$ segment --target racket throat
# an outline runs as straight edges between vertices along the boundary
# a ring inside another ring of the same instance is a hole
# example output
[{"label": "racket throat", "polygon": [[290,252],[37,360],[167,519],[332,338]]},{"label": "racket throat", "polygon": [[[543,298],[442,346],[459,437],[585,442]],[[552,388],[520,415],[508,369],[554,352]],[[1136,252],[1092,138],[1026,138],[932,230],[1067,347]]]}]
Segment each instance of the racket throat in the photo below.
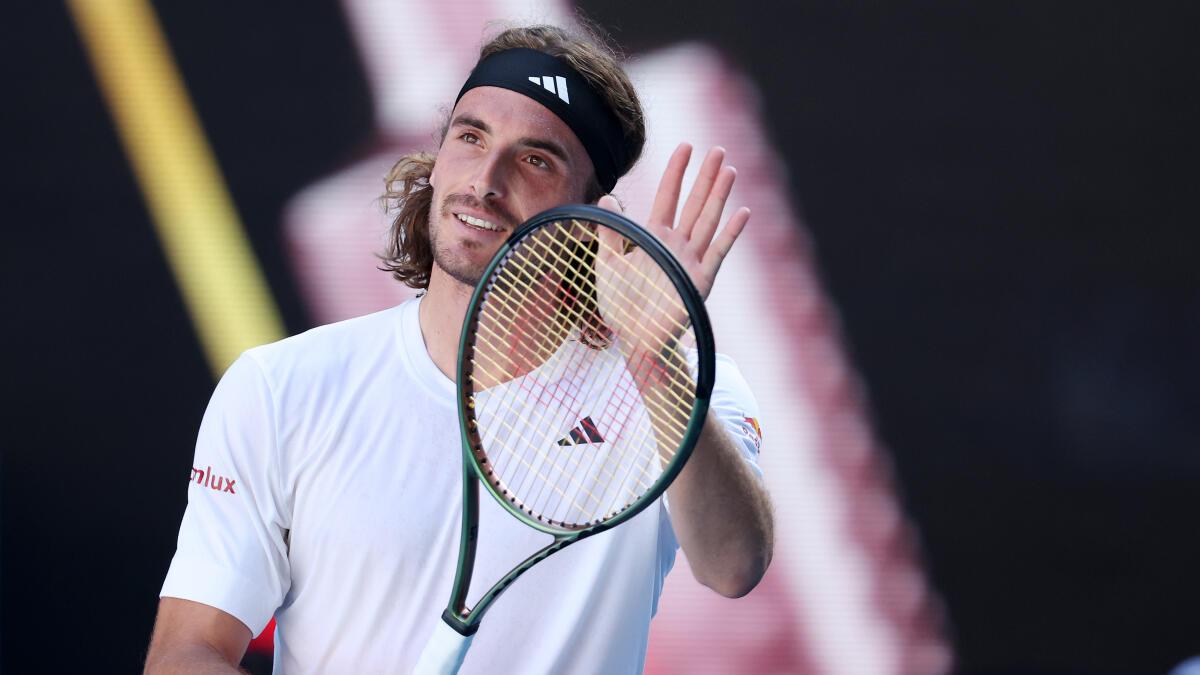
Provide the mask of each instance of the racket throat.
[{"label": "racket throat", "polygon": [[559,537],[554,541],[527,558],[487,590],[469,610],[465,606],[466,586],[456,588],[450,604],[443,614],[444,621],[456,631],[465,636],[473,635],[477,631],[483,616],[502,592],[518,578],[538,563],[569,545],[607,528],[602,526],[593,530]]},{"label": "racket throat", "polygon": [[461,617],[457,611],[448,607],[442,614],[444,622],[462,636],[467,637],[474,635],[478,630],[479,626],[479,622],[472,622]]}]

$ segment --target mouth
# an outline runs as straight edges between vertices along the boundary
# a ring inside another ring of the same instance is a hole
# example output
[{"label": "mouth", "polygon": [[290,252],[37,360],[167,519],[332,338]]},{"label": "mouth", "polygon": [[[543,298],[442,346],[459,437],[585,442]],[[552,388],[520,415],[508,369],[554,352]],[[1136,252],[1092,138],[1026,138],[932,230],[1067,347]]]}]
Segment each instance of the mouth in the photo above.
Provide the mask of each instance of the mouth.
[{"label": "mouth", "polygon": [[503,231],[502,227],[490,221],[465,214],[455,212],[454,216],[461,222],[474,229],[486,231],[497,232]]}]

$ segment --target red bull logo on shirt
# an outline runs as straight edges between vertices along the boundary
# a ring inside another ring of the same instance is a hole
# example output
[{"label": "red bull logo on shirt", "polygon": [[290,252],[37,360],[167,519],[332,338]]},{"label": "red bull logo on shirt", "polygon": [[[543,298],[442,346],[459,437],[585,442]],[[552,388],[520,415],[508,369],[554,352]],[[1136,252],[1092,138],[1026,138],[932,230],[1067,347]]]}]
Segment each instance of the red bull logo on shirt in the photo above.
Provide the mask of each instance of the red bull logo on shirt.
[{"label": "red bull logo on shirt", "polygon": [[743,421],[748,425],[752,432],[748,430],[747,434],[753,441],[757,449],[761,450],[762,434],[761,428],[757,419],[752,417],[744,416]]}]

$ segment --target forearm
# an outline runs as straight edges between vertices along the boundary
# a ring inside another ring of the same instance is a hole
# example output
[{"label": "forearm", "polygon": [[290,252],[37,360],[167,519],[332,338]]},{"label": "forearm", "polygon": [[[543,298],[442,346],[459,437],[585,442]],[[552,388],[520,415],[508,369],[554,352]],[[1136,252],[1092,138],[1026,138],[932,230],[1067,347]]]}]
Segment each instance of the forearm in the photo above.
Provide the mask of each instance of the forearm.
[{"label": "forearm", "polygon": [[754,588],[762,577],[771,561],[773,546],[773,517],[768,495],[759,478],[742,457],[721,421],[710,411],[693,455],[668,491],[672,521],[678,539],[699,582],[728,597],[740,597]]},{"label": "forearm", "polygon": [[[744,459],[718,415],[710,409],[704,421],[699,439],[691,457],[668,490],[672,520],[677,537],[688,559],[696,580],[726,597],[741,597],[755,587],[769,566],[773,548],[773,518],[768,495],[760,479]],[[678,350],[654,351],[639,346],[654,341],[642,340],[640,344],[621,344],[628,368],[647,408],[664,464],[670,460],[683,437],[690,409],[680,402],[690,401],[691,391],[687,364]]]},{"label": "forearm", "polygon": [[197,602],[164,596],[160,601],[158,613],[144,668],[144,675],[166,675],[197,673],[207,675],[228,675],[245,672],[237,668],[252,636],[251,630],[235,617],[216,608]]},{"label": "forearm", "polygon": [[247,672],[230,663],[227,657],[216,648],[205,644],[193,644],[184,646],[178,646],[166,651],[152,647],[145,666],[144,675],[243,675]]}]

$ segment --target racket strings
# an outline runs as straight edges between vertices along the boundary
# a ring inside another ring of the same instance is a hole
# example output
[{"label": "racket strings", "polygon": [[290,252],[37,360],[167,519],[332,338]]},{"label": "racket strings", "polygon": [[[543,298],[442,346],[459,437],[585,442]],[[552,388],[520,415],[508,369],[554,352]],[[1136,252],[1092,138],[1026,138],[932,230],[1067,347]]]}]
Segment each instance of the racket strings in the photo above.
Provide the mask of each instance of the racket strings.
[{"label": "racket strings", "polygon": [[[590,509],[585,509],[578,500],[570,496],[563,490],[549,481],[546,475],[534,469],[533,465],[526,461],[517,450],[518,444],[513,443],[510,436],[510,443],[498,446],[502,452],[498,458],[493,458],[493,464],[496,468],[497,473],[503,477],[507,472],[502,461],[505,456],[515,459],[532,472],[525,475],[526,482],[533,476],[542,479],[543,485],[550,484],[562,499],[569,499],[577,509],[584,513],[590,513]],[[566,471],[555,461],[549,458],[543,453],[539,453],[541,459],[548,462],[555,469],[559,471],[578,486],[592,501],[601,507],[606,502],[604,492],[599,497],[585,487],[577,477],[570,471]],[[532,424],[522,426],[523,430],[540,427],[544,423],[551,406],[543,406],[538,420],[531,420]],[[516,437],[523,441],[526,435],[523,431],[516,429],[509,423],[502,421],[502,425]],[[505,486],[501,490],[512,492],[516,494],[525,494],[524,485]],[[572,465],[573,470],[583,468],[580,462],[573,459],[571,454],[563,454]],[[599,471],[611,479],[616,478],[616,472],[602,465]],[[641,476],[635,476],[635,481],[644,492],[650,486],[641,480]],[[605,382],[610,381],[619,374],[613,369],[609,369]],[[539,447],[543,444],[536,442],[547,440],[534,438],[531,447]],[[530,501],[536,503],[544,490],[540,490]],[[513,411],[511,399],[506,407],[507,411]],[[590,471],[594,466],[595,455],[593,455],[593,463],[584,471]],[[493,451],[498,447],[493,445]],[[498,418],[503,420],[503,415]]]},{"label": "racket strings", "polygon": [[[653,280],[642,270],[628,263],[623,253],[617,251],[596,237],[597,246],[603,247],[618,260],[625,262],[624,269],[638,276],[642,282],[653,287],[656,293],[649,295],[638,287],[631,284],[627,287],[638,295],[641,300],[649,303],[657,309],[662,309],[657,306],[658,299],[676,300],[669,308],[677,315],[687,316],[686,310],[676,294],[673,285],[663,276],[667,282],[665,286]],[[648,321],[660,330],[686,332],[689,327],[686,322],[669,319],[670,314],[659,312],[637,317],[630,317]],[[545,253],[558,257],[556,252],[549,248],[546,243],[535,239],[533,245],[542,247]],[[578,264],[590,264],[590,262],[568,251],[571,262]],[[658,321],[659,316],[665,316],[673,325],[665,326]],[[560,231],[566,236],[571,237],[570,233],[560,226]],[[581,226],[578,221],[571,221]],[[559,258],[558,262],[566,262]]]},{"label": "racket strings", "polygon": [[[668,307],[670,313],[687,315],[673,285],[663,276],[667,283],[666,288],[650,279],[644,272],[633,265],[621,254],[596,237],[597,243],[616,255],[615,260],[622,262],[626,271],[631,271],[644,282],[654,285],[657,297],[676,301]],[[666,364],[671,371],[673,381],[669,383],[685,392],[690,391],[694,386],[691,373],[687,370],[685,359],[666,359]],[[664,345],[656,351],[652,348],[644,351],[640,358],[635,375],[644,374],[643,368],[652,369],[659,361],[650,355],[655,351],[672,353],[678,351],[669,345]],[[682,333],[689,330],[687,323],[675,322],[674,328],[668,328],[652,318],[668,312],[654,312],[649,314],[650,321],[659,330],[678,330]],[[624,305],[618,303],[619,314],[634,324],[645,320],[646,316],[635,316],[624,310]],[[658,309],[658,303],[634,286],[630,285],[642,299],[650,301],[654,307]],[[686,424],[677,424],[680,437],[676,439],[676,444],[682,440],[682,436],[686,429]],[[545,242],[534,240],[533,245],[545,249]],[[570,236],[564,229],[560,233]],[[576,257],[576,262],[585,262]],[[576,220],[572,222],[581,227]],[[541,262],[547,262],[539,256]],[[660,409],[659,413],[666,412]]]},{"label": "racket strings", "polygon": [[[665,361],[672,371],[672,384],[683,389],[689,389],[692,385],[690,373],[684,370],[685,366],[680,360],[673,359]],[[658,363],[662,363],[655,359],[644,358],[637,366],[632,374],[639,380],[648,379],[649,371]],[[677,423],[673,425],[679,436],[676,441],[681,440],[683,432],[687,429],[684,423]],[[664,410],[653,411],[660,415],[667,412]],[[575,315],[578,320],[584,319],[576,311]],[[668,421],[664,419],[658,419],[661,424]],[[546,262],[544,257],[539,256],[541,262]],[[542,244],[544,248],[544,242],[536,242]],[[641,297],[646,297],[643,292]],[[646,279],[645,275],[639,275]],[[677,324],[682,328],[683,324]]]},{"label": "racket strings", "polygon": [[[641,358],[632,374],[637,382],[649,379],[649,372],[657,362],[657,360],[648,358]],[[692,382],[682,378],[691,378],[690,374],[672,360],[671,384],[686,388],[692,386]],[[547,359],[553,355],[552,351],[534,348],[531,354]],[[506,297],[505,293],[493,290],[493,295],[497,297],[503,302],[511,306],[514,302]],[[681,440],[686,428],[686,424],[674,424]],[[500,337],[489,329],[480,327],[492,337]],[[493,359],[487,359],[495,366],[502,366]],[[656,414],[662,414],[664,410],[655,410]],[[658,420],[666,422],[668,420]]]},{"label": "racket strings", "polygon": [[[686,364],[682,364],[674,360],[668,359],[666,363],[675,379],[674,384],[686,390],[693,386],[691,373],[685,369]],[[670,352],[677,351],[665,340],[662,345],[653,345],[648,348],[643,345],[637,345],[642,348],[642,360],[647,362],[638,366],[647,365],[658,360],[651,357],[655,353]],[[614,320],[623,319],[629,324],[647,323],[645,315],[635,315],[629,312],[623,305],[619,304],[615,306],[617,316],[610,317]],[[676,328],[669,328],[656,321],[650,320],[656,329],[671,331],[672,336],[676,329],[682,332],[689,330],[685,324],[677,323]],[[668,291],[656,286],[661,295],[674,294],[674,287],[670,286]],[[682,311],[682,305],[669,307],[670,311]],[[652,312],[648,315],[652,317],[662,312]],[[626,263],[627,268],[637,270],[633,266]],[[657,305],[652,305],[653,309],[658,309]],[[640,294],[644,299],[646,294]]]},{"label": "racket strings", "polygon": [[[532,467],[520,457],[519,453],[514,452],[514,444],[510,442],[508,445],[501,446],[501,449],[508,450],[501,457],[495,458],[493,463],[502,476],[505,472],[501,461],[505,455],[516,458],[532,470]],[[551,406],[542,406],[542,410],[537,420],[530,420],[531,424],[525,426],[524,428],[538,428],[544,423]],[[525,435],[522,431],[515,429],[510,425],[506,423],[505,426],[516,436],[523,439]],[[536,383],[533,378],[526,378],[523,382],[528,384],[526,390],[529,394],[529,387],[541,386]],[[572,455],[566,454],[565,457],[574,464],[573,468],[577,469],[581,468],[580,463],[572,459]],[[574,363],[580,360],[581,350],[575,350],[571,358]],[[523,494],[523,486],[513,486],[512,491],[518,494]],[[606,380],[611,380],[615,374],[614,369],[609,369]],[[591,497],[598,503],[604,501],[588,491],[587,494]],[[556,469],[563,470],[556,461],[550,460],[550,464]],[[601,466],[602,471],[608,474],[610,478],[613,477],[613,473]],[[494,361],[486,356],[486,352],[479,354],[495,365]],[[564,402],[565,397],[561,393],[557,396],[559,401]],[[548,353],[542,352],[541,356],[547,359],[552,355]],[[639,485],[643,488],[649,487],[639,481]],[[539,472],[537,476],[545,479],[545,476]],[[557,490],[564,497],[566,497],[565,492]],[[551,396],[555,397],[555,392],[551,391]],[[537,496],[532,500],[537,502]],[[572,474],[568,473],[568,477],[572,477]],[[485,332],[491,332],[485,328]],[[575,506],[579,506],[577,502]]]},{"label": "racket strings", "polygon": [[[582,464],[565,453],[565,464],[574,465],[567,467],[561,465],[542,449],[537,450],[538,459],[542,460],[540,469],[522,455],[510,440],[509,444],[491,445],[491,455],[499,454],[500,458],[493,458],[492,464],[496,467],[494,474],[489,476],[505,496],[510,495],[534,516],[543,517],[552,522],[557,520],[567,522],[565,515],[557,519],[553,516],[564,502],[575,508],[582,516],[585,523],[592,520],[595,514],[605,511],[605,505],[612,502],[607,499],[607,487],[613,486],[614,471],[602,467],[602,473],[611,478],[606,488],[598,494],[592,491],[586,481],[575,476]],[[527,469],[521,484],[509,485],[504,477],[512,474],[511,465],[515,461]],[[498,414],[496,422],[516,438],[524,438],[525,434],[504,419],[504,414]],[[539,448],[548,444],[550,437],[534,438],[530,446]],[[559,501],[552,503],[544,497],[547,487],[559,496]],[[562,486],[563,479],[551,479],[550,472],[574,484],[575,492],[568,492],[569,486]],[[528,483],[537,478],[535,495],[529,492]],[[501,460],[505,457],[512,458],[506,467]],[[645,484],[638,480],[639,486],[645,488]],[[581,504],[581,496],[588,497]],[[590,467],[582,473],[586,476]]]},{"label": "racket strings", "polygon": [[[486,410],[476,410],[480,425],[492,427],[480,436],[487,439],[478,454],[489,470],[488,480],[529,515],[567,527],[588,525],[616,515],[652,487],[683,440],[695,399],[695,385],[682,350],[690,334],[690,319],[671,282],[658,283],[592,232],[586,240],[571,233],[588,229],[577,219],[568,227],[556,222],[520,241],[497,268],[481,302],[470,378],[482,395],[475,397]],[[575,453],[557,440],[564,416],[569,424],[567,441],[584,406],[606,426],[603,439],[595,425],[582,431],[592,452]],[[617,357],[609,349],[617,339],[630,337],[620,322],[643,327],[643,332],[659,339],[638,346],[643,358]],[[608,274],[601,299],[596,268],[599,256],[607,256]],[[594,446],[591,432],[610,448],[604,452]]]},{"label": "racket strings", "polygon": [[[521,354],[522,344],[529,339],[530,335],[544,337],[540,345],[550,349],[562,342],[571,328],[553,318],[543,324],[521,334],[514,334],[511,327],[517,323],[529,323],[520,321],[521,317],[533,313],[545,315],[553,308],[545,297],[545,289],[535,289],[531,282],[537,281],[531,279],[513,288],[513,292],[519,294],[511,302],[512,317],[507,321],[501,321],[499,317],[489,314],[481,316],[480,327],[488,329],[492,336],[508,347],[503,353],[496,356],[505,356],[508,363],[502,364],[492,360],[499,368],[499,372],[515,377],[534,369],[540,362],[529,359],[529,354]],[[501,288],[497,285],[495,291]]]},{"label": "racket strings", "polygon": [[[517,453],[510,452],[506,454],[511,455],[530,472],[525,476],[535,476],[541,479],[541,484],[549,487],[559,494],[562,498],[570,500],[573,506],[582,513],[591,513],[590,509],[578,503],[575,498],[578,495],[570,494],[557,482],[535,468],[533,464]],[[504,419],[500,418],[496,422],[510,432],[520,436],[520,432]],[[579,485],[580,491],[590,497],[600,505],[601,500],[594,495],[586,486],[581,483]],[[511,493],[518,498],[520,493],[515,490],[511,490],[501,482],[498,475],[496,479],[505,494]],[[571,472],[561,472],[570,478]],[[545,453],[539,453],[545,459]],[[556,468],[560,468],[550,460]],[[529,506],[523,502],[522,506]]]},{"label": "racket strings", "polygon": [[[529,274],[519,274],[515,275],[517,279],[525,280],[525,283],[518,285],[525,286],[525,290],[529,290],[528,283],[530,276]],[[554,265],[546,265],[546,258],[543,256],[539,256],[541,259],[543,269]],[[643,488],[646,485],[639,480],[639,482]],[[585,294],[590,293],[590,289],[584,291]],[[570,253],[571,249],[567,248],[568,253]],[[577,317],[579,312],[576,312]],[[545,248],[543,245],[543,251]],[[575,257],[578,259],[578,256]],[[644,296],[644,293],[641,294]]]},{"label": "racket strings", "polygon": [[[494,454],[497,449],[503,451],[499,457],[493,457],[492,462],[503,491],[519,495],[525,493],[524,485],[506,485],[501,477],[508,473],[502,460],[507,457],[520,463],[531,471],[524,476],[526,481],[535,476],[542,480],[543,486],[550,485],[563,499],[569,499],[578,510],[589,514],[592,510],[585,508],[577,500],[539,471],[516,450],[521,446],[514,440],[526,440],[526,430],[540,428],[545,421],[550,406],[543,406],[542,411],[537,420],[529,420],[519,430],[506,421],[504,415],[497,415],[497,419],[503,427],[512,434],[507,444],[491,445]],[[538,452],[541,459],[577,485],[580,490],[599,506],[603,505],[604,499],[590,491],[570,470],[566,470],[543,452]],[[506,401],[505,412],[517,412],[513,406],[516,402],[510,399]],[[530,447],[540,447],[545,438],[533,438]],[[495,361],[477,350],[477,354],[495,365]],[[574,460],[572,469],[580,469],[580,463]],[[537,502],[542,490],[529,501]],[[614,477],[614,472],[605,470],[609,477]],[[564,454],[568,461],[572,461],[570,454]],[[551,355],[543,353],[545,358]],[[639,481],[642,487],[647,486]]]},{"label": "racket strings", "polygon": [[[686,418],[682,419],[676,414],[677,409],[669,409],[654,398],[649,398],[643,401],[647,406],[647,413],[652,416],[657,424],[660,432],[669,430],[673,432],[668,440],[677,447],[686,431]],[[636,382],[645,382],[652,379],[651,374],[655,369],[656,361],[651,359],[639,359],[630,373]],[[691,387],[691,382],[680,381],[678,377],[673,377],[672,384],[678,387]],[[680,367],[676,367],[677,374],[683,372]],[[549,357],[549,353],[542,353],[543,358]],[[499,294],[504,302],[510,302],[503,298],[503,294]],[[663,464],[670,460],[666,457]]]},{"label": "racket strings", "polygon": [[[678,300],[674,287],[670,284],[666,290],[652,281],[640,270],[626,262],[625,267],[636,274],[647,283],[652,283],[659,292],[656,296]],[[692,376],[684,367],[671,361],[672,373],[679,378],[676,384],[686,389],[693,386]],[[676,322],[674,327],[665,326],[651,319],[656,314],[650,314],[651,320],[659,330],[678,330],[682,332],[688,331],[689,327],[686,323]],[[632,315],[621,306],[618,306],[621,316],[636,324],[641,317]],[[681,302],[676,302],[669,309],[676,313],[686,313]],[[650,297],[639,291],[639,296],[643,299],[654,302]],[[600,245],[615,253],[616,251],[597,239]],[[539,262],[550,263],[535,252],[539,258]],[[586,262],[575,256],[574,261],[579,263]],[[540,245],[544,246],[543,242],[533,241],[534,246]],[[623,256],[616,259],[624,261]],[[555,255],[551,249],[550,254]]]},{"label": "racket strings", "polygon": [[[545,419],[550,406],[544,406],[538,420],[534,420],[534,424],[541,424]],[[646,483],[642,482],[641,477],[634,477],[640,488],[647,489],[650,487]],[[525,435],[508,424],[505,424],[509,431],[522,437]],[[575,464],[572,468],[577,469],[582,468],[580,463],[573,460],[571,455],[563,455]],[[615,477],[614,473],[610,471],[605,467],[601,467],[601,471],[611,478]],[[606,378],[606,382],[611,380],[616,374],[614,369],[610,369]],[[509,451],[505,454],[507,455],[520,457],[507,446],[502,446]],[[561,469],[556,462],[550,461],[555,468]],[[502,468],[498,459],[493,462],[498,467]],[[514,487],[514,492],[520,492],[520,487]],[[545,477],[538,473],[539,477],[545,478]],[[588,495],[594,497],[589,491]]]}]

